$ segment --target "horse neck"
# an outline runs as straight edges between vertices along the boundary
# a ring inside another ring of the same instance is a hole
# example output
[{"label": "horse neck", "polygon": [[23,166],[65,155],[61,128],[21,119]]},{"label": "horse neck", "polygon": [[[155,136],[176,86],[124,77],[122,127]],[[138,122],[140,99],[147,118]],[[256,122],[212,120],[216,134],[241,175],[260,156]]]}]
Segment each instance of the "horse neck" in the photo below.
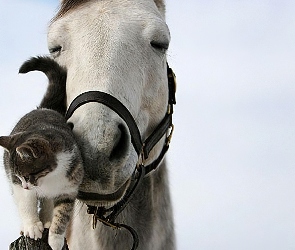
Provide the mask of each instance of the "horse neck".
[{"label": "horse neck", "polygon": [[[173,224],[171,204],[170,197],[166,164],[163,162],[159,168],[143,179],[143,183],[139,186],[130,202],[127,206],[126,209],[118,219],[120,221],[134,228],[138,235],[140,244],[138,249],[163,249],[163,245],[167,249],[173,249],[174,236],[173,233]],[[121,246],[119,249],[129,249],[132,244],[131,235],[125,231],[121,236],[117,236],[117,241],[111,249],[118,249],[116,247]],[[114,241],[114,230],[109,231],[108,229],[110,240]],[[167,244],[167,242],[171,241],[171,244]],[[129,237],[130,241],[125,240]],[[122,247],[124,243],[127,246]]]},{"label": "horse neck", "polygon": [[[170,250],[174,249],[174,237],[172,213],[166,166],[165,162],[163,162],[156,171],[145,177],[143,181],[140,185],[129,203],[123,212],[118,216],[117,221],[118,223],[122,223],[132,227],[137,232],[139,239],[139,249],[165,249]],[[97,228],[89,232],[89,228],[85,230],[85,234],[88,239],[83,241],[94,245],[84,248],[87,249],[100,249],[98,246],[105,250],[111,249],[113,250],[130,249],[133,243],[131,234],[127,230],[123,229],[116,231],[98,222]],[[74,246],[80,243],[75,242],[76,234],[81,236],[81,226],[85,227],[88,222],[88,227],[91,227],[91,223],[89,223],[89,215],[82,211],[79,215],[80,217],[80,221],[88,221],[83,225],[73,226],[69,242],[71,248],[71,239],[74,239],[72,243]]]}]

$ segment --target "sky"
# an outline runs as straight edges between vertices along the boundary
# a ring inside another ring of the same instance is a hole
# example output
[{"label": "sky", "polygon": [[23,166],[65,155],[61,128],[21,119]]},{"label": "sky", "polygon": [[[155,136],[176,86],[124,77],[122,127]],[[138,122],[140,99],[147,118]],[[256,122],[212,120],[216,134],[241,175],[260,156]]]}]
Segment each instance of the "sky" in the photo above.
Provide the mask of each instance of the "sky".
[{"label": "sky", "polygon": [[[173,203],[178,249],[223,250],[295,250],[295,80],[295,1],[249,0],[197,0],[177,1],[167,0],[167,22],[170,29],[172,39],[168,54],[168,62],[177,75],[177,103],[174,116],[175,132],[167,158],[169,165],[170,184]],[[47,80],[41,73],[32,73],[24,76],[17,73],[20,65],[31,56],[47,54],[46,37],[47,25],[57,9],[58,1],[12,0],[8,1],[0,0],[0,135],[8,134],[20,117],[38,105],[46,88]],[[5,250],[10,243],[18,237],[19,229],[19,220],[2,164],[0,164],[0,193],[1,197],[0,216],[0,247]]]}]

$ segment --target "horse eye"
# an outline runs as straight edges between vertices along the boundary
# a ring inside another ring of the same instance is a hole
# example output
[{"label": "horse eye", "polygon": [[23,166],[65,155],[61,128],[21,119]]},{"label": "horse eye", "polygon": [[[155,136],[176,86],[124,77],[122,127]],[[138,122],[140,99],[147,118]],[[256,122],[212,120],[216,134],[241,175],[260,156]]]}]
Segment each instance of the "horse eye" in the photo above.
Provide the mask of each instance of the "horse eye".
[{"label": "horse eye", "polygon": [[150,43],[153,48],[160,51],[164,53],[166,52],[169,46],[169,45],[168,43],[164,43],[155,41],[151,41],[151,43]]},{"label": "horse eye", "polygon": [[54,56],[58,56],[56,55],[61,52],[62,48],[62,46],[55,46],[57,47],[49,48],[49,50],[50,54]]}]

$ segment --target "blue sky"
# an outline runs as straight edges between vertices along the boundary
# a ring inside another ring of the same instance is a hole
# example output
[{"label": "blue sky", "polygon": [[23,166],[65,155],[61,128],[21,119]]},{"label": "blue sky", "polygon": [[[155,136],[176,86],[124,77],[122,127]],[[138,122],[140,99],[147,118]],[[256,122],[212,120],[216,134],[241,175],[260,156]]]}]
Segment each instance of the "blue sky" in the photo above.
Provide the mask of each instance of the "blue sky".
[{"label": "blue sky", "polygon": [[[175,133],[168,156],[171,190],[174,205],[176,229],[179,249],[226,250],[244,249],[295,250],[295,131],[295,1],[252,0],[248,1],[202,1],[188,0],[184,3],[179,1],[167,1],[167,21],[171,31],[172,40],[168,55],[168,61],[176,73],[178,81],[177,104],[175,111]],[[47,53],[46,38],[47,24],[55,12],[58,1],[30,1],[12,0],[8,2],[0,1],[0,71],[1,75],[0,110],[1,117],[0,134],[7,134],[21,116],[37,106],[46,88],[46,79],[40,72],[23,76],[16,73],[22,62],[31,56]],[[9,188],[2,168],[0,175],[2,207],[0,207],[1,225],[0,247],[4,250],[18,235],[18,220],[15,206],[9,194]]]}]

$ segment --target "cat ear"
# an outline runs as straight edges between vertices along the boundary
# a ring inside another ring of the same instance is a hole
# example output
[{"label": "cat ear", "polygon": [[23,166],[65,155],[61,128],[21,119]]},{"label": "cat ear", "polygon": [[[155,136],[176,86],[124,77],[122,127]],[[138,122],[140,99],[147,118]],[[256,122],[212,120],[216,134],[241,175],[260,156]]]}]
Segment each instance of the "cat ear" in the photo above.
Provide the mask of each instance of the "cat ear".
[{"label": "cat ear", "polygon": [[22,160],[29,158],[35,158],[35,159],[39,158],[47,153],[50,149],[49,142],[46,140],[42,138],[33,138],[35,139],[31,139],[25,142],[18,147],[16,149],[17,154],[19,155]]},{"label": "cat ear", "polygon": [[11,148],[11,146],[12,136],[1,136],[0,139],[0,146],[2,146],[5,150],[9,151]]},{"label": "cat ear", "polygon": [[33,148],[26,144],[24,144],[20,145],[20,146],[16,148],[16,152],[22,160],[30,158],[37,158],[35,159],[39,158],[37,154],[34,152]]},{"label": "cat ear", "polygon": [[13,147],[14,147],[15,143],[18,139],[23,133],[21,131],[20,133],[16,133],[12,135],[6,136],[1,136],[0,139],[0,146],[1,146],[6,150],[9,152]]}]

